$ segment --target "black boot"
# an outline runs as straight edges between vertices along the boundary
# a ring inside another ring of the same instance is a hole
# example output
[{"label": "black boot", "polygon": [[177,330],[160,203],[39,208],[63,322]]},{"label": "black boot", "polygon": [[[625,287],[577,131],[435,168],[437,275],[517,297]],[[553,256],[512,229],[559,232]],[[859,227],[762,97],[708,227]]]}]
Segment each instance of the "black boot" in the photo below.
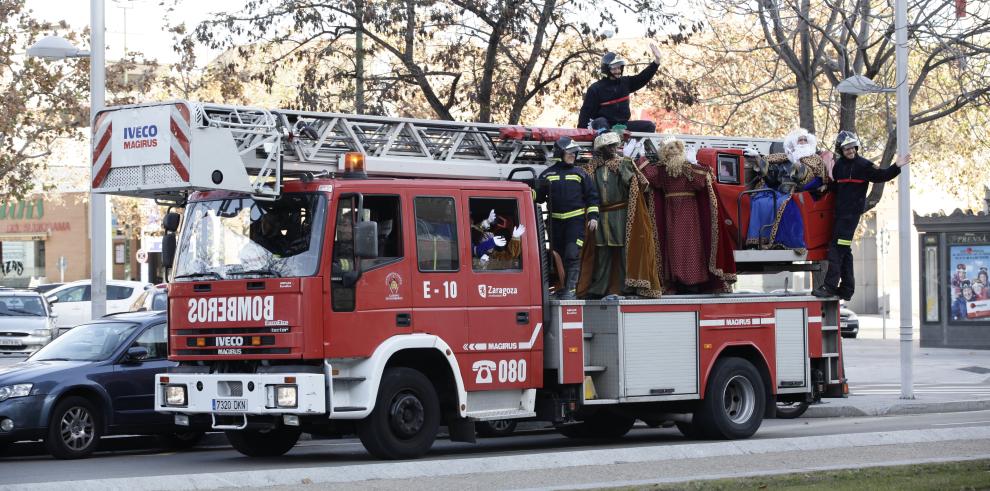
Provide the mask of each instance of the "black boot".
[{"label": "black boot", "polygon": [[576,287],[578,282],[580,270],[580,262],[576,260],[574,261],[570,261],[566,266],[564,288],[560,295],[557,298],[561,300],[573,300],[577,299],[576,294]]}]

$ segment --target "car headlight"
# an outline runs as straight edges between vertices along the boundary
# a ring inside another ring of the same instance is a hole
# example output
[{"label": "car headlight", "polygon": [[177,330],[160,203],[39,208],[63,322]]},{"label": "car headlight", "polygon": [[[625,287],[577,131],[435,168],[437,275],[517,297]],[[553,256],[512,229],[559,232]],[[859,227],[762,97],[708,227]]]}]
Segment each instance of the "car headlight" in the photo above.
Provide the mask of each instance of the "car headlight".
[{"label": "car headlight", "polygon": [[186,385],[165,385],[165,395],[166,405],[171,406],[187,406]]},{"label": "car headlight", "polygon": [[293,385],[289,385],[285,386],[276,386],[276,403],[277,407],[293,408],[297,406],[297,387]]},{"label": "car headlight", "polygon": [[0,387],[0,402],[4,401],[10,398],[23,397],[30,395],[33,384],[27,383],[29,384],[17,384]]},{"label": "car headlight", "polygon": [[50,337],[52,332],[51,329],[46,328],[44,329],[37,329],[32,331],[32,335],[35,336],[46,337]]}]

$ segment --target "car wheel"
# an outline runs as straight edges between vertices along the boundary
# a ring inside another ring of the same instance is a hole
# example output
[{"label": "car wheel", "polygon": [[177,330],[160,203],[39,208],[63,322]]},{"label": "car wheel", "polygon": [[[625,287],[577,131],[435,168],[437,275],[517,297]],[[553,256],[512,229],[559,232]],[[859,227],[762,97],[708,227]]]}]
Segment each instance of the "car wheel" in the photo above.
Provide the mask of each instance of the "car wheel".
[{"label": "car wheel", "polygon": [[801,402],[777,402],[776,407],[776,419],[796,419],[805,413],[809,406],[808,401],[803,401]]},{"label": "car wheel", "polygon": [[429,379],[419,371],[408,368],[398,367],[387,369],[382,379],[374,408],[370,415],[358,423],[358,435],[367,451],[378,458],[387,459],[405,459],[421,457],[430,449],[436,437],[440,421],[440,404],[435,390]]},{"label": "car wheel", "polygon": [[99,442],[102,433],[97,406],[83,397],[72,396],[64,399],[56,405],[49,419],[49,426],[45,442],[47,448],[50,454],[59,459],[73,459],[84,458],[92,454]]},{"label": "car wheel", "polygon": [[719,359],[712,370],[713,374],[706,388],[704,399],[694,415],[693,424],[708,437],[719,439],[737,439],[746,438],[754,434],[761,425],[766,402],[766,397],[762,379],[754,366],[745,359],[734,357]]},{"label": "car wheel", "polygon": [[204,433],[197,431],[182,431],[159,435],[160,444],[165,448],[175,450],[182,450],[194,447],[202,440]]},{"label": "car wheel", "polygon": [[244,455],[251,457],[274,457],[283,455],[295,446],[301,434],[301,429],[284,426],[267,430],[230,430],[225,433],[232,447]]},{"label": "car wheel", "polygon": [[513,434],[517,426],[517,422],[513,420],[496,420],[492,421],[480,421],[475,424],[477,434],[482,437],[504,437]]}]

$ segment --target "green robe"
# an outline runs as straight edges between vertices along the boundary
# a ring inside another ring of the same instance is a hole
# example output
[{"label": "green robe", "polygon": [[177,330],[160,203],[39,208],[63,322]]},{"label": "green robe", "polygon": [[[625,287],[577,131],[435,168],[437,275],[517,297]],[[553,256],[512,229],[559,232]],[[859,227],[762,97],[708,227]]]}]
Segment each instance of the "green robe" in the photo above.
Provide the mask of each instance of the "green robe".
[{"label": "green robe", "polygon": [[599,225],[596,231],[596,246],[601,247],[624,247],[626,243],[627,210],[623,208],[605,212],[606,206],[620,203],[624,204],[628,202],[630,184],[636,175],[635,165],[629,158],[623,158],[616,173],[610,170],[605,166],[598,167],[594,172],[594,181],[599,193],[601,205]]}]

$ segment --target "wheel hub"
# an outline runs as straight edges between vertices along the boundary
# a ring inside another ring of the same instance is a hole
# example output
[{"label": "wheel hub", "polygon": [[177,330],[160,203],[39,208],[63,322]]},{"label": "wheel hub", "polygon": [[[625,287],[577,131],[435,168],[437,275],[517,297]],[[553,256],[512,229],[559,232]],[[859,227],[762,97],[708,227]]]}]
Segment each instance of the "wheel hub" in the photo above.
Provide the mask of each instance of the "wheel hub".
[{"label": "wheel hub", "polygon": [[425,418],[425,411],[422,402],[414,394],[406,393],[400,393],[394,398],[390,407],[390,425],[397,436],[404,438],[410,438],[416,435],[423,429]]},{"label": "wheel hub", "polygon": [[751,418],[754,410],[755,402],[755,390],[750,380],[737,374],[726,383],[723,393],[724,410],[726,415],[731,422],[738,424],[744,424]]}]

